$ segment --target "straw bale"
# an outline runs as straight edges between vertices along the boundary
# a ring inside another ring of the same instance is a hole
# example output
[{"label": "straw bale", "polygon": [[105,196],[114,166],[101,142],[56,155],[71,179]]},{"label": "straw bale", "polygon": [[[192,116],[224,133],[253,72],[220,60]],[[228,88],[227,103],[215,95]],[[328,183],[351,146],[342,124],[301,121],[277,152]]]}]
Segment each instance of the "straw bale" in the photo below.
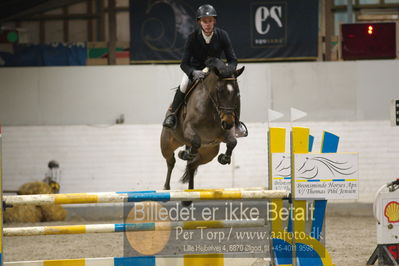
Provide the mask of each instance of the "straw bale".
[{"label": "straw bale", "polygon": [[[36,223],[34,222],[55,221],[64,221],[66,217],[67,213],[65,209],[59,205],[48,204],[50,205],[37,206],[27,205],[16,206],[9,208],[7,208],[4,214],[4,223],[24,223],[29,222]],[[53,194],[54,192],[48,184],[44,182],[31,182],[22,185],[18,191],[18,195],[48,194]]]},{"label": "straw bale", "polygon": [[46,205],[40,206],[44,221],[64,221],[67,215],[67,211],[61,206],[60,205],[48,204],[50,205]]},{"label": "straw bale", "polygon": [[40,222],[43,220],[43,216],[41,208],[36,206],[30,205],[22,205],[20,206],[15,206],[11,208],[7,208],[5,212],[4,213],[4,222],[7,223],[35,223]]},{"label": "straw bale", "polygon": [[42,194],[53,194],[53,192],[50,186],[47,184],[43,182],[38,182],[32,182],[24,184],[19,188],[18,193],[19,195],[23,195]]}]

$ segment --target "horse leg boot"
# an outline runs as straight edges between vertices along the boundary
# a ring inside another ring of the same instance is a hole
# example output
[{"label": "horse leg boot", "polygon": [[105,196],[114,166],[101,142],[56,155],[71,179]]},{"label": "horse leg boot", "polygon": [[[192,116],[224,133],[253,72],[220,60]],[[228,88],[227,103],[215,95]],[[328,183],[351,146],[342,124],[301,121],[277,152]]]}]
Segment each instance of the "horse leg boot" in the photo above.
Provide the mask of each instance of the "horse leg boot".
[{"label": "horse leg boot", "polygon": [[163,123],[163,126],[169,128],[175,128],[177,124],[177,114],[180,108],[184,101],[185,95],[185,93],[181,92],[180,88],[179,87],[176,91],[173,101],[170,107],[170,112],[165,119]]},{"label": "horse leg boot", "polygon": [[246,126],[243,122],[240,121],[240,100],[238,100],[237,106],[235,112],[236,116],[235,123],[235,134],[237,138],[242,137],[247,137],[248,135],[248,130]]},{"label": "horse leg boot", "polygon": [[195,140],[191,142],[191,147],[186,146],[185,150],[183,150],[179,151],[178,156],[181,159],[187,161],[192,161],[197,157],[198,153],[198,149],[199,149],[201,144],[197,145],[196,143],[201,143]]}]

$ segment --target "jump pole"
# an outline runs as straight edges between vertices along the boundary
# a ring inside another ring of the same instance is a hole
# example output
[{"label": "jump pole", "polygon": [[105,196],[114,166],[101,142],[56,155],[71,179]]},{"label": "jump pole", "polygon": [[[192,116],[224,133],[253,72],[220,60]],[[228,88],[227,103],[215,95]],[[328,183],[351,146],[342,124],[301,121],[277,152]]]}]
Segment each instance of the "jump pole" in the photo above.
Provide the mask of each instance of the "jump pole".
[{"label": "jump pole", "polygon": [[[236,258],[222,257],[218,258],[215,253],[210,256],[204,255],[186,255],[183,257],[159,257],[155,256],[135,257],[117,257],[95,258],[68,259],[58,260],[45,260],[27,261],[5,262],[5,266],[79,266],[133,266],[155,266],[177,265],[181,266],[183,265],[198,266],[210,265],[225,266],[249,266],[254,264],[254,258],[240,258],[238,263]],[[216,265],[214,262],[216,259]],[[266,261],[262,262],[266,264]]]},{"label": "jump pole", "polygon": [[187,201],[220,200],[238,200],[281,199],[290,199],[290,192],[282,190],[267,190],[249,191],[234,190],[230,191],[186,191],[164,192],[111,192],[89,193],[52,194],[25,195],[9,196],[4,196],[5,204],[14,206],[31,204],[32,205],[61,204],[83,204],[106,203],[140,202],[145,201],[160,201],[164,202],[169,201]]},{"label": "jump pole", "polygon": [[4,228],[4,236],[24,236],[47,235],[79,234],[104,233],[132,232],[143,231],[167,231],[180,228],[187,230],[221,228],[240,228],[261,227],[265,226],[265,219],[257,219],[253,220],[223,220],[201,221],[187,221],[165,222],[152,222],[140,223],[118,224],[99,224],[81,225],[59,226],[48,226],[26,227],[18,227]]}]

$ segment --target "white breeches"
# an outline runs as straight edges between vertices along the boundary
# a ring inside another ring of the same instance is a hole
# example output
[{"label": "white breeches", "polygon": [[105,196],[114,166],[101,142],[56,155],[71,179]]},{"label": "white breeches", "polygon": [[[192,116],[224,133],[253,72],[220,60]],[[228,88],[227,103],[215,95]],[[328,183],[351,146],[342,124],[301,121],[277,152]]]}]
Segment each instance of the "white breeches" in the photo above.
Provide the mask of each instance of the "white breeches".
[{"label": "white breeches", "polygon": [[189,82],[189,77],[184,73],[181,81],[180,86],[179,88],[182,93],[186,93]]}]

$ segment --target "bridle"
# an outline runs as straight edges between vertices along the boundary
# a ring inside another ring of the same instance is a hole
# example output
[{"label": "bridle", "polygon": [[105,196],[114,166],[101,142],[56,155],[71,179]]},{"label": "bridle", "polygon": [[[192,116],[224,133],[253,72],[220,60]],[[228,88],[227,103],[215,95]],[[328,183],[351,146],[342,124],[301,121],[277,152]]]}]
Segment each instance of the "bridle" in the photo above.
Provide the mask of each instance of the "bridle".
[{"label": "bridle", "polygon": [[[220,101],[218,93],[216,93],[216,100],[209,91],[205,88],[204,82],[205,81],[201,80],[203,88],[204,89],[206,90],[210,99],[218,113],[219,117],[221,117],[222,112],[226,114],[233,114],[234,118],[236,116],[235,111],[236,110],[236,106],[230,107],[222,106],[220,105]],[[226,81],[234,81],[238,80],[234,77],[228,77],[230,78],[225,78],[219,80]]]}]

